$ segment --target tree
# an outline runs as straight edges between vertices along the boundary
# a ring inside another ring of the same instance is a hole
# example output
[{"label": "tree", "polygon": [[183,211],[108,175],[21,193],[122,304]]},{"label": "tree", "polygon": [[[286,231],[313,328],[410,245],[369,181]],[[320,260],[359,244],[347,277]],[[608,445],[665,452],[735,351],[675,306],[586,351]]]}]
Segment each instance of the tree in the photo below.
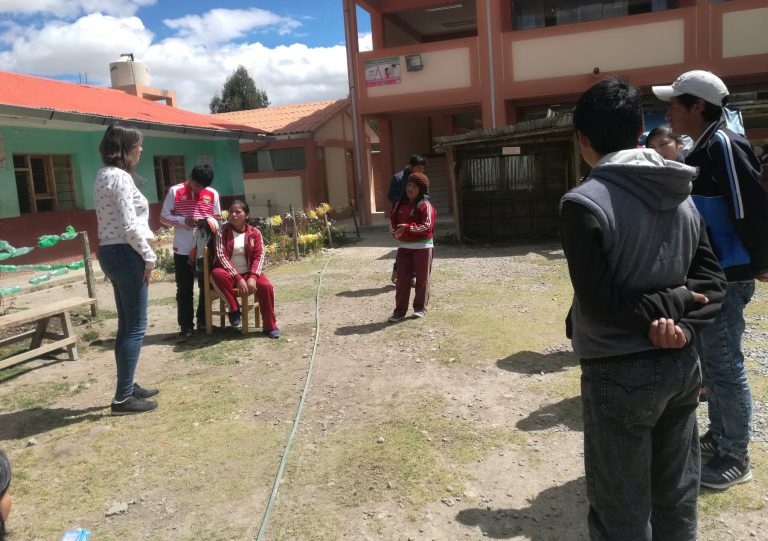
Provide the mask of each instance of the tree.
[{"label": "tree", "polygon": [[212,114],[269,107],[270,102],[265,91],[257,88],[255,83],[244,66],[240,65],[234,72],[228,76],[223,86],[220,97],[217,93],[210,101],[209,107]]}]

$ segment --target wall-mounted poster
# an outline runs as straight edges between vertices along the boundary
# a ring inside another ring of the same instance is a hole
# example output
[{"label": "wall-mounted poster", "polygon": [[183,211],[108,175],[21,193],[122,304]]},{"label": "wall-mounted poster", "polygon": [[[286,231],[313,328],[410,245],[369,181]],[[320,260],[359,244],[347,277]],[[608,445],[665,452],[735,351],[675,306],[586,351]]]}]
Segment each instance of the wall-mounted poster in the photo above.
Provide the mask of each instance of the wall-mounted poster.
[{"label": "wall-mounted poster", "polygon": [[365,66],[366,85],[369,87],[392,84],[398,84],[401,82],[400,67],[400,56],[366,61]]}]

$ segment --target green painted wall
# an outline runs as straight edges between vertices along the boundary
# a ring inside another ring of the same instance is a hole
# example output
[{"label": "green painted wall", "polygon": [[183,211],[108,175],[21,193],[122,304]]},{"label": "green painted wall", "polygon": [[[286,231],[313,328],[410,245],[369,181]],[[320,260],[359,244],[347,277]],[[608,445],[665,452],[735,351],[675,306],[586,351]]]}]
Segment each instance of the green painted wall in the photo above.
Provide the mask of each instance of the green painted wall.
[{"label": "green painted wall", "polygon": [[[104,131],[89,132],[39,128],[0,126],[0,137],[3,141],[7,158],[5,167],[0,167],[0,187],[3,195],[0,199],[0,218],[20,216],[12,156],[16,154],[67,154],[71,155],[78,209],[93,209],[92,187],[96,174],[103,165],[97,148]],[[140,189],[151,203],[158,202],[154,164],[154,156],[182,155],[184,159],[186,175],[197,162],[198,156],[212,156],[215,174],[213,186],[221,195],[238,195],[244,193],[242,167],[239,150],[239,142],[233,139],[175,138],[155,134],[145,135],[142,156],[135,172],[148,180]]]}]

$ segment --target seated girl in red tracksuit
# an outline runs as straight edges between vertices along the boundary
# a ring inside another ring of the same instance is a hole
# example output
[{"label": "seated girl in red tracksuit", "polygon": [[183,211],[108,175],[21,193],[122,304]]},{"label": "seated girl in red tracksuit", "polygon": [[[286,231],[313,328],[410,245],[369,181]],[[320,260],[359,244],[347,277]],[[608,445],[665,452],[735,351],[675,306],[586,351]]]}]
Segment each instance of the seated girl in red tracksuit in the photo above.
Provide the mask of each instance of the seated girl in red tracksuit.
[{"label": "seated girl in red tracksuit", "polygon": [[390,216],[390,230],[399,243],[396,261],[397,272],[396,293],[396,307],[388,322],[397,322],[404,319],[407,312],[410,293],[410,277],[414,271],[416,278],[415,295],[413,305],[415,318],[425,317],[428,302],[433,249],[433,234],[436,212],[430,201],[424,197],[430,187],[428,177],[422,173],[414,173],[409,176],[404,198],[396,204]]},{"label": "seated girl in red tracksuit", "polygon": [[228,315],[230,323],[236,327],[240,326],[241,316],[238,297],[233,290],[235,287],[240,295],[256,292],[263,324],[263,332],[271,338],[278,338],[280,334],[275,318],[274,309],[274,290],[272,285],[263,273],[264,253],[262,236],[259,230],[248,223],[249,207],[245,202],[237,200],[231,204],[227,223],[217,230],[215,241],[215,266],[210,276],[213,287],[223,296],[230,310]]}]

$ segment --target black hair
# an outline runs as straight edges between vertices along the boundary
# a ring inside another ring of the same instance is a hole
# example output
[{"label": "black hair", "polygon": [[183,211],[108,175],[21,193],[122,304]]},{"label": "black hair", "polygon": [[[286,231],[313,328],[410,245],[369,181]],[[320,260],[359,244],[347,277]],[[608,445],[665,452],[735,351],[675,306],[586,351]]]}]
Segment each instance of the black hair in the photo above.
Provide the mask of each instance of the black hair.
[{"label": "black hair", "polygon": [[643,110],[640,92],[626,80],[606,79],[594,85],[580,96],[573,113],[573,128],[588,138],[593,149],[602,155],[621,150],[635,148],[638,142],[638,138],[643,126]]},{"label": "black hair", "polygon": [[131,163],[130,152],[137,146],[142,144],[143,140],[143,135],[134,125],[118,122],[116,122],[107,127],[99,146],[99,149],[104,165],[117,167],[126,171],[131,171],[134,165]]},{"label": "black hair", "polygon": [[408,165],[411,166],[421,165],[426,167],[427,163],[427,162],[426,158],[422,155],[418,154],[412,154],[408,162]]},{"label": "black hair", "polygon": [[193,167],[190,173],[190,178],[204,187],[208,187],[212,184],[214,177],[214,172],[212,167],[206,163],[202,165],[197,165]]},{"label": "black hair", "polygon": [[722,108],[729,102],[729,96],[725,96],[722,101],[721,106],[718,106],[691,94],[684,94],[677,96],[678,103],[680,103],[689,111],[698,100],[704,101],[704,108],[702,115],[705,122],[717,122],[722,116]]},{"label": "black hair", "polygon": [[240,206],[248,217],[250,215],[250,211],[249,207],[247,203],[241,200],[233,200],[231,204],[230,203],[230,208],[234,205],[236,204]]},{"label": "black hair", "polygon": [[648,134],[646,140],[646,147],[649,147],[650,140],[658,136],[665,136],[670,138],[674,140],[677,144],[682,144],[683,140],[682,136],[673,133],[671,126],[664,124],[666,125],[660,125],[652,129]]}]

